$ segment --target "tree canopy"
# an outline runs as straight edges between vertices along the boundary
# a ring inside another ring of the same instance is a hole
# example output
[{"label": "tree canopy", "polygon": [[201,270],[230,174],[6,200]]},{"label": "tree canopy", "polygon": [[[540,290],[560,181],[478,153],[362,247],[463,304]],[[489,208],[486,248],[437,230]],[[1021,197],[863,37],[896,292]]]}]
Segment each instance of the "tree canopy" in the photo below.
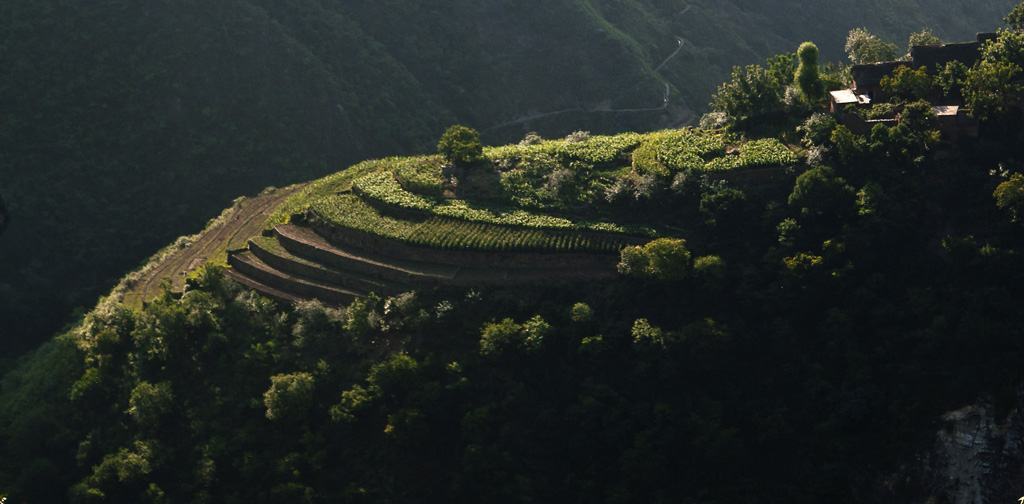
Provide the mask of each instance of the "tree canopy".
[{"label": "tree canopy", "polygon": [[848,34],[845,49],[850,60],[853,64],[866,64],[896,60],[899,52],[898,46],[884,41],[868,32],[865,28],[854,28]]},{"label": "tree canopy", "polygon": [[916,69],[912,69],[908,66],[899,66],[894,70],[892,74],[883,77],[880,83],[883,89],[887,92],[906,100],[918,100],[924,98],[935,86],[935,79],[927,73],[927,68],[923,66]]},{"label": "tree canopy", "polygon": [[691,252],[687,249],[685,240],[673,238],[660,238],[641,246],[632,246],[624,248],[621,253],[621,260],[618,267],[620,273],[644,279],[651,279],[661,281],[676,281],[681,280],[687,276],[691,267]]},{"label": "tree canopy", "polygon": [[811,42],[805,42],[800,45],[797,52],[797,56],[799,60],[799,65],[796,71],[795,81],[800,91],[802,96],[808,103],[815,104],[824,99],[826,90],[819,74],[818,49],[816,45]]},{"label": "tree canopy", "polygon": [[1019,32],[1024,31],[1024,1],[1015,6],[1009,14],[1003,20],[1005,24],[1009,25],[1010,29]]},{"label": "tree canopy", "polygon": [[717,93],[712,98],[711,107],[715,110],[741,121],[752,119],[758,116],[782,112],[786,106],[785,101],[786,89],[792,84],[796,68],[794,54],[784,54],[768,59],[766,66],[750,65],[743,68],[737,66],[733,68],[731,80],[719,86]]},{"label": "tree canopy", "polygon": [[474,129],[459,125],[453,125],[448,128],[441,137],[437,146],[437,151],[450,163],[457,165],[467,165],[481,159],[483,148],[478,132]]},{"label": "tree canopy", "polygon": [[981,60],[969,70],[961,91],[966,104],[974,117],[985,118],[1001,115],[1009,111],[1019,103],[1021,93],[1024,89],[1021,77],[1024,60],[1024,33],[1005,31],[1000,33],[998,39],[984,46]]}]

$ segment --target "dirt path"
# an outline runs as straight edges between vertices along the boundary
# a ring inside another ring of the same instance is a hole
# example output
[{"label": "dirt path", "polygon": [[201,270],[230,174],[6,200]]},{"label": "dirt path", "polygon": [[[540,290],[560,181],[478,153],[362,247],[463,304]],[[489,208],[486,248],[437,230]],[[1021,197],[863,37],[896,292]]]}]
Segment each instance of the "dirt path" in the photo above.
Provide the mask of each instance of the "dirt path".
[{"label": "dirt path", "polygon": [[165,279],[170,279],[173,291],[182,291],[184,284],[185,274],[207,262],[226,264],[226,251],[234,249],[243,248],[250,238],[261,232],[267,219],[287,197],[304,188],[306,184],[301,184],[282,189],[277,189],[259,196],[242,200],[227,217],[224,221],[203,231],[191,245],[172,253],[138,279],[134,287],[125,294],[122,300],[124,304],[133,307],[141,307],[142,303],[153,300],[162,292],[161,285]]}]

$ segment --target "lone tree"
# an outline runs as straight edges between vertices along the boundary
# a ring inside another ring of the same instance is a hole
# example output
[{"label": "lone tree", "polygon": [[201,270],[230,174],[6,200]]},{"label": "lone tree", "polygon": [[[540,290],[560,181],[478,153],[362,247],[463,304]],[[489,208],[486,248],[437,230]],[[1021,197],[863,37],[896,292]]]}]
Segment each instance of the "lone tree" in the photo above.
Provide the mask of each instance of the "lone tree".
[{"label": "lone tree", "polygon": [[799,47],[797,53],[799,60],[799,65],[796,71],[795,80],[798,87],[805,100],[810,104],[814,104],[820,102],[824,98],[825,88],[819,73],[818,54],[818,49],[814,43],[810,42],[804,42]]},{"label": "lone tree", "polygon": [[467,165],[482,158],[483,147],[479,137],[479,133],[475,130],[461,125],[453,125],[447,129],[440,139],[437,147],[438,153],[444,156],[447,162],[456,165]]}]

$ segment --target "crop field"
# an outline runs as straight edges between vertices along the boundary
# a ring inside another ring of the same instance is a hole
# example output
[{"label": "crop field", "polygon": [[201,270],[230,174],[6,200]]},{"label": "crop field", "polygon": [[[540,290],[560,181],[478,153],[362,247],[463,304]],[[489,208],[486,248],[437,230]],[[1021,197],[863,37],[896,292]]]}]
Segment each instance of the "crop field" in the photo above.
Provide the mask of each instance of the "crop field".
[{"label": "crop field", "polygon": [[425,212],[436,216],[479,223],[524,228],[574,230],[584,230],[649,235],[653,233],[649,230],[640,228],[623,226],[606,222],[575,222],[569,219],[512,208],[497,208],[473,203],[466,200],[433,200],[406,190],[400,185],[391,172],[383,171],[367,175],[355,180],[352,184],[360,196],[383,205],[408,210]]},{"label": "crop field", "polygon": [[[608,221],[615,213],[602,206],[613,201],[608,188],[630,183],[628,192],[639,201],[640,183],[669,185],[675,173],[690,172],[699,174],[797,164],[800,158],[779,140],[771,138],[738,143],[723,133],[690,128],[606,136],[577,132],[562,140],[543,140],[532,136],[517,144],[484,148],[482,161],[448,171],[441,155],[398,157],[368,161],[315,182],[276,213],[269,224],[285,221],[292,214],[309,208],[331,224],[413,244],[441,249],[547,251],[613,251],[637,237],[657,237],[660,233],[648,228]],[[465,187],[457,189],[460,177],[466,178]]]},{"label": "crop field", "polygon": [[317,200],[311,207],[315,213],[332,225],[359,230],[373,235],[426,247],[456,250],[557,252],[589,252],[608,253],[615,252],[628,243],[628,237],[611,233],[582,233],[571,230],[564,230],[505,226],[434,216],[430,216],[420,220],[405,220],[383,215],[354,194],[338,194]]}]

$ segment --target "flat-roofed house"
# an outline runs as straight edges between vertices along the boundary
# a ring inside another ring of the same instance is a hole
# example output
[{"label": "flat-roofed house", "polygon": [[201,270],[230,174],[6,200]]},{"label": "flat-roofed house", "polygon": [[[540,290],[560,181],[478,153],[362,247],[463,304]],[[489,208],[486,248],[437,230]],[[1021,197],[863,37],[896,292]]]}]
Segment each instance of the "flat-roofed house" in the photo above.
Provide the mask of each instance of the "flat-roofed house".
[{"label": "flat-roofed house", "polygon": [[881,83],[882,79],[893,74],[898,67],[910,67],[912,62],[904,61],[895,61],[870,64],[855,65],[851,67],[851,72],[854,85],[853,91],[857,94],[867,96],[871,102],[886,101],[892,96],[882,89]]}]

